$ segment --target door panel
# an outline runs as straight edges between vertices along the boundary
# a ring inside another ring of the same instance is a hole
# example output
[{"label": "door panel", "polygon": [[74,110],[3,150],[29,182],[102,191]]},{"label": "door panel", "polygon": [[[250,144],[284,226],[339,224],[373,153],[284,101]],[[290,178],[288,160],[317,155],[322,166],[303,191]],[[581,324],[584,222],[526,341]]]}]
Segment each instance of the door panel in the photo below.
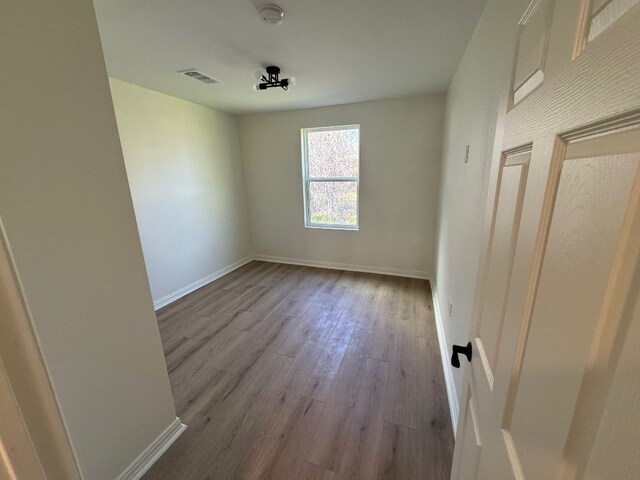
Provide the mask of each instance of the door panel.
[{"label": "door panel", "polygon": [[554,0],[533,0],[520,22],[516,60],[514,67],[512,94],[512,105],[517,104],[541,84],[544,78],[551,18]]},{"label": "door panel", "polygon": [[512,155],[505,155],[502,163],[496,195],[496,205],[490,239],[490,249],[488,253],[485,283],[484,300],[481,309],[476,336],[476,345],[485,370],[488,387],[493,388],[494,374],[498,353],[498,348],[502,334],[505,305],[520,217],[527,176],[527,168],[531,152],[526,150]]},{"label": "door panel", "polygon": [[[587,468],[585,480],[598,480],[603,478],[620,479],[637,478],[640,471],[640,456],[637,449],[640,444],[640,430],[634,420],[640,418],[640,384],[637,371],[640,364],[640,304],[638,300],[640,281],[640,271],[636,270],[632,284],[631,298],[635,298],[635,305],[627,305],[630,311],[623,315],[623,323],[631,326],[619,337],[624,339],[624,344],[603,415],[599,424],[599,430]],[[581,478],[582,468],[576,468],[576,475],[567,475],[561,480],[570,480]],[[616,456],[610,453],[617,452]]]},{"label": "door panel", "polygon": [[[616,420],[612,417],[604,419],[604,410],[612,405],[622,402],[631,395],[640,398],[637,388],[639,378],[632,379],[630,359],[636,358],[636,370],[640,362],[637,355],[626,356],[627,364],[619,366],[621,350],[630,348],[634,339],[628,334],[632,325],[639,321],[637,304],[639,283],[638,258],[640,251],[640,182],[636,174],[621,234],[604,298],[600,309],[593,339],[590,345],[585,369],[563,457],[560,479],[571,480],[582,478],[597,437],[603,435],[599,430],[608,431],[611,424],[619,427],[618,436],[609,438],[609,446],[617,455],[609,454],[607,458],[625,458],[619,454],[629,448],[624,443],[632,439],[629,428],[633,424],[622,416]],[[640,128],[630,128],[626,126],[618,132],[571,144],[567,154],[577,158],[609,153],[623,159],[640,158]],[[630,412],[632,408],[610,410],[610,415],[614,412]],[[626,378],[627,384],[618,381],[612,385],[613,378]],[[620,463],[619,467],[629,468],[629,463]]]},{"label": "door panel", "polygon": [[[590,345],[594,342],[595,328],[609,282],[614,257],[621,233],[640,159],[640,149],[637,153],[566,160],[563,165],[535,303],[520,376],[517,390],[510,389],[515,398],[508,399],[503,428],[511,435],[525,478],[552,478],[558,467],[584,372]],[[566,151],[571,152],[571,144]]]},{"label": "door panel", "polygon": [[593,40],[605,30],[614,22],[628,11],[630,8],[639,3],[640,0],[593,0],[587,25],[588,29],[587,40],[589,42]]}]

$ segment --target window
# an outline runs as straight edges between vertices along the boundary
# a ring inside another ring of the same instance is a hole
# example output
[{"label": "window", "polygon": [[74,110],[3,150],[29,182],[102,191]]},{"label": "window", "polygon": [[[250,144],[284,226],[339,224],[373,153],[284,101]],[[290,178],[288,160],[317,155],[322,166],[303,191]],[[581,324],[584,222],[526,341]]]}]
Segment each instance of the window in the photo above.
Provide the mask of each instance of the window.
[{"label": "window", "polygon": [[302,129],[302,161],[305,219],[305,227],[310,228],[318,228],[358,230],[359,164],[359,143],[360,129],[359,125],[312,128]]}]

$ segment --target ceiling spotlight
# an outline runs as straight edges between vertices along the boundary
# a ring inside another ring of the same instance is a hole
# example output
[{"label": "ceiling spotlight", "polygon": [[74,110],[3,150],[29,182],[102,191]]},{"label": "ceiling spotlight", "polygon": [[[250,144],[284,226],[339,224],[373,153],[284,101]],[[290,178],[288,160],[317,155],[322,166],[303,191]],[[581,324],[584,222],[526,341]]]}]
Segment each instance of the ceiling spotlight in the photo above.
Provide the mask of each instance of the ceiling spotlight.
[{"label": "ceiling spotlight", "polygon": [[295,76],[284,80],[279,78],[280,72],[280,68],[276,66],[270,66],[266,68],[266,75],[259,71],[256,73],[256,77],[260,83],[254,85],[253,89],[257,91],[265,90],[272,88],[279,87],[288,92],[290,87],[296,84]]},{"label": "ceiling spotlight", "polygon": [[278,25],[282,24],[284,15],[284,11],[278,5],[272,4],[267,4],[259,7],[259,14],[262,22],[269,25]]}]

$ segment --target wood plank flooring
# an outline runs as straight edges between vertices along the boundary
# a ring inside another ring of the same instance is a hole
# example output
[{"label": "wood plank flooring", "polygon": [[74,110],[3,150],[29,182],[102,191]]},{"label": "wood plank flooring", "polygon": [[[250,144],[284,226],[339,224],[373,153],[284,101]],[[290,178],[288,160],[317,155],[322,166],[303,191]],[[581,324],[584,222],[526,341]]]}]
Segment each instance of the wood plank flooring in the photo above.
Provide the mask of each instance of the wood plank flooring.
[{"label": "wood plank flooring", "polygon": [[428,281],[261,262],[253,262],[157,312],[158,320],[177,412],[189,428],[147,473],[143,480],[171,479],[350,480],[400,479],[449,480],[453,440]]}]

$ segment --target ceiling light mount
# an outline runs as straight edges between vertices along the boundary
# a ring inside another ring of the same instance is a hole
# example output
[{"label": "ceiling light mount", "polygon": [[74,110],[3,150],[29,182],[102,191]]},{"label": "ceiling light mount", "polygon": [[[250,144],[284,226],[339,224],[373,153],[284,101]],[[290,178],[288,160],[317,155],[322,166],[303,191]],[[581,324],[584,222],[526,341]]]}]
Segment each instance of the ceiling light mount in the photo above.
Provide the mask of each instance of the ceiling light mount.
[{"label": "ceiling light mount", "polygon": [[284,11],[278,5],[272,4],[267,4],[259,7],[259,13],[262,23],[270,25],[278,25],[282,24],[284,15]]},{"label": "ceiling light mount", "polygon": [[260,71],[256,71],[256,78],[261,82],[252,87],[257,91],[265,90],[272,88],[279,87],[288,92],[290,87],[295,85],[296,83],[295,77],[291,77],[287,79],[279,79],[281,69],[276,66],[268,66],[266,69],[266,75]]}]

